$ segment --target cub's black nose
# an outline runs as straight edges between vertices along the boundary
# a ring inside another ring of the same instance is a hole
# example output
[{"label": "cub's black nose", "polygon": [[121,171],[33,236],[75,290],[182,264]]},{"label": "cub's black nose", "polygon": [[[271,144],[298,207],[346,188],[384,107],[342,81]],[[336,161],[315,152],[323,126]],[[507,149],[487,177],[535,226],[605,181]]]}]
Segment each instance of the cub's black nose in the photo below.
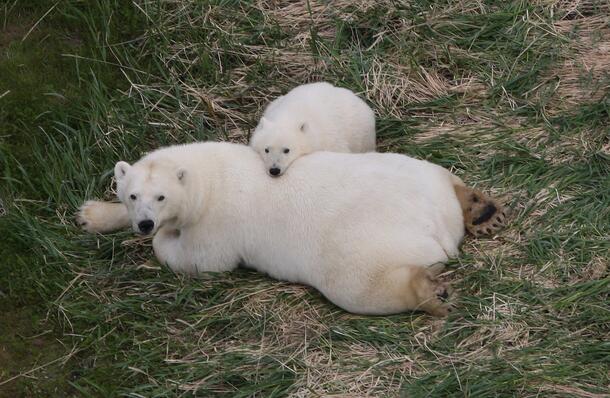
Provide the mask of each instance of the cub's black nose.
[{"label": "cub's black nose", "polygon": [[269,173],[273,176],[277,176],[279,175],[281,170],[278,168],[274,167],[269,169]]},{"label": "cub's black nose", "polygon": [[145,234],[147,234],[151,232],[154,226],[154,222],[151,220],[144,220],[138,223],[138,227],[141,232]]}]

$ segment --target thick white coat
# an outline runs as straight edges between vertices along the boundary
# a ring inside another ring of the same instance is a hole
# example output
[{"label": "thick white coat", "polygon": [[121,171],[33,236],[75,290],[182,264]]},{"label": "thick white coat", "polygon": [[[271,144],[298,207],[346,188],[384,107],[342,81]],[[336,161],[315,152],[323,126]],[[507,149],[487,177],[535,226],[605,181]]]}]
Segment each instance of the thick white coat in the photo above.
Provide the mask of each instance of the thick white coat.
[{"label": "thick white coat", "polygon": [[282,179],[272,179],[265,175],[260,157],[248,146],[226,143],[199,143],[163,148],[151,153],[132,166],[120,161],[116,168],[119,198],[126,204],[134,229],[144,217],[155,221],[153,248],[159,260],[178,272],[193,274],[209,271],[229,271],[244,263],[277,279],[303,283],[315,287],[336,304],[352,312],[372,314],[392,313],[418,308],[418,299],[396,297],[409,289],[409,280],[416,269],[445,261],[458,254],[458,246],[464,235],[463,215],[453,186],[462,182],[442,167],[402,155],[377,153],[353,154],[318,152],[297,160]]},{"label": "thick white coat", "polygon": [[376,151],[375,116],[371,108],[360,98],[348,89],[336,87],[326,82],[301,85],[270,103],[266,109],[250,140],[250,144],[263,158],[266,170],[272,175],[271,169],[276,169],[276,176],[282,175],[296,158],[316,151],[350,152],[354,153]]}]

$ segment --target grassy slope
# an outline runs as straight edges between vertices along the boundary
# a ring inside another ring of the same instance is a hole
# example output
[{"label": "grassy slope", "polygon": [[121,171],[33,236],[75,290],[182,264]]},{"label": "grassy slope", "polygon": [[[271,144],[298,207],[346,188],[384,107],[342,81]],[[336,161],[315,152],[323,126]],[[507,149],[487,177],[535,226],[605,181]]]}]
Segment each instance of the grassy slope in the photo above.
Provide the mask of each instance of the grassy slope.
[{"label": "grassy slope", "polygon": [[[59,54],[61,49],[79,50],[80,42],[66,31],[43,24],[39,29],[28,34],[28,30],[47,9],[39,6],[10,11],[7,6],[3,9],[0,39],[0,90],[4,95],[0,101],[0,117],[2,128],[0,140],[0,158],[4,180],[0,186],[3,203],[12,218],[11,199],[39,198],[36,188],[20,185],[20,170],[25,170],[35,187],[38,172],[30,150],[41,134],[38,127],[48,126],[53,118],[52,114],[60,110],[72,95],[74,86],[71,82],[72,73],[64,74],[64,67],[72,68],[62,60]],[[40,274],[36,270],[43,264],[39,257],[29,252],[29,244],[15,238],[9,222],[0,218],[0,234],[3,238],[0,244],[1,269],[0,278],[0,380],[4,380],[19,373],[49,362],[63,355],[65,348],[56,340],[62,334],[52,323],[45,321],[47,304],[38,291],[37,280]],[[67,371],[63,367],[55,366],[38,372],[39,382],[30,384],[21,380],[0,387],[0,396],[42,395],[65,390]],[[7,188],[12,185],[19,185],[19,190]]]},{"label": "grassy slope", "polygon": [[[93,1],[56,6],[23,43],[20,39],[55,2],[27,9],[19,2],[0,19],[14,34],[1,43],[0,76],[0,97],[2,196],[9,213],[0,219],[2,262],[0,270],[0,356],[0,381],[55,360],[48,366],[0,386],[0,395],[166,395],[303,396],[327,394],[433,396],[602,396],[610,388],[608,291],[610,175],[608,69],[608,5],[582,1],[574,11],[549,2],[415,2],[405,7],[389,2],[335,2],[332,8],[319,3],[157,2]],[[84,198],[111,197],[110,172],[116,159],[134,160],[147,150],[163,144],[209,139],[244,141],[266,102],[297,84],[324,78],[362,93],[377,112],[381,148],[426,158],[452,169],[470,183],[497,194],[505,194],[513,212],[513,225],[494,239],[465,241],[464,254],[450,265],[447,277],[455,283],[459,310],[446,321],[412,313],[386,317],[361,317],[343,313],[309,288],[278,282],[248,271],[186,279],[172,274],[152,260],[149,244],[126,233],[95,237],[79,233],[70,218]]]}]

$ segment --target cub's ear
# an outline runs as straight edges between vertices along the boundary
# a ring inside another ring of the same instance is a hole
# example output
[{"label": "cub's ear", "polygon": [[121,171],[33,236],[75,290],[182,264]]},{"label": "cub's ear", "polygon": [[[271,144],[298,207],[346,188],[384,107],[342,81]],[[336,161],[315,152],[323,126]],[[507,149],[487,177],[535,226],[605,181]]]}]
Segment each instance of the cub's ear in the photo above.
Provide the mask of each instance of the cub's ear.
[{"label": "cub's ear", "polygon": [[183,183],[185,182],[186,170],[182,168],[179,168],[177,172],[177,177],[180,182]]},{"label": "cub's ear", "polygon": [[301,132],[305,133],[307,130],[307,123],[302,123],[299,128]]},{"label": "cub's ear", "polygon": [[128,162],[122,161],[120,161],[116,163],[114,170],[115,179],[120,180],[125,177],[126,173],[128,172],[131,167]]},{"label": "cub's ear", "polygon": [[259,122],[257,128],[263,128],[267,123],[268,125],[268,120],[264,117],[262,117]]}]

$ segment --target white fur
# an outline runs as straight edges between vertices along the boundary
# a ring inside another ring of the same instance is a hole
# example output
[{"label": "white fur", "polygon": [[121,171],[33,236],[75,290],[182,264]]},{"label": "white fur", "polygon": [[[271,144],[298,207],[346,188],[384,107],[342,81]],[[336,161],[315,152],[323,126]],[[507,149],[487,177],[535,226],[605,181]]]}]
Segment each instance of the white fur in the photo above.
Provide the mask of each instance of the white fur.
[{"label": "white fur", "polygon": [[253,134],[250,144],[262,156],[267,172],[275,168],[279,170],[278,176],[283,174],[298,157],[317,151],[352,152],[367,152],[375,150],[375,115],[369,106],[349,89],[335,87],[328,83],[322,82],[298,86],[285,95],[278,98],[269,104]]},{"label": "white fur", "polygon": [[[117,163],[118,196],[127,207],[134,229],[143,218],[155,221],[153,247],[159,260],[178,272],[193,274],[209,271],[229,271],[242,262],[277,279],[303,283],[313,286],[336,304],[352,312],[374,314],[390,313],[425,307],[433,298],[426,278],[412,282],[424,267],[444,261],[458,254],[458,246],[464,234],[463,216],[453,186],[462,182],[445,169],[431,163],[396,154],[349,154],[318,152],[302,158],[292,164],[290,178],[270,179],[265,174],[260,157],[248,146],[225,143],[198,143],[160,149],[146,156],[132,166],[122,162]],[[157,201],[160,194],[166,196],[162,202]]]}]

